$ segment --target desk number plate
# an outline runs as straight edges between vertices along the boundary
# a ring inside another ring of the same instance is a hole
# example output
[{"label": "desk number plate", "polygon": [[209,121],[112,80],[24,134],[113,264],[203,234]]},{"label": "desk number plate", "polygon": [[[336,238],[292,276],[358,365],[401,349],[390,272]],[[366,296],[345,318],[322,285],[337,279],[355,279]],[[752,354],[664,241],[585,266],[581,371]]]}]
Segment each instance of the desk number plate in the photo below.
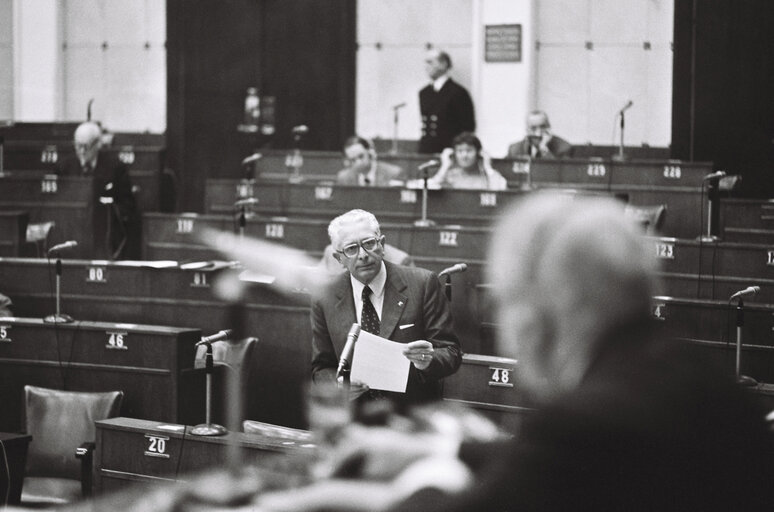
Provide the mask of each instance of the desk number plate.
[{"label": "desk number plate", "polygon": [[511,388],[513,387],[512,378],[512,368],[489,367],[490,376],[488,385],[494,387],[506,387]]},{"label": "desk number plate", "polygon": [[482,192],[480,195],[480,207],[497,207],[497,194],[490,192]]},{"label": "desk number plate", "polygon": [[56,175],[46,175],[41,181],[41,194],[56,194],[58,191],[58,183]]},{"label": "desk number plate", "polygon": [[58,151],[56,145],[46,145],[41,152],[40,159],[41,163],[56,163],[58,160]]},{"label": "desk number plate", "polygon": [[455,231],[439,231],[439,245],[441,246],[454,247],[458,247],[457,234],[459,234]]},{"label": "desk number plate", "polygon": [[147,442],[144,454],[145,456],[170,459],[170,456],[167,452],[167,442],[170,438],[168,437],[148,434],[144,434]]},{"label": "desk number plate", "polygon": [[86,281],[90,283],[107,283],[106,275],[106,271],[105,267],[97,266],[91,266],[93,267],[88,267],[87,272]]},{"label": "desk number plate", "polygon": [[672,164],[670,165],[664,165],[663,176],[668,179],[678,180],[681,179],[681,166]]},{"label": "desk number plate", "polygon": [[0,343],[9,343],[12,341],[10,337],[10,333],[11,327],[10,325],[0,325]]},{"label": "desk number plate", "polygon": [[268,223],[265,227],[265,235],[267,239],[284,239],[284,224],[280,223]]},{"label": "desk number plate", "polygon": [[417,200],[417,194],[415,190],[403,189],[400,193],[400,202],[407,204],[416,204]]},{"label": "desk number plate", "polygon": [[107,339],[107,343],[105,348],[111,350],[128,350],[127,339],[129,334],[125,332],[116,332],[106,331]]},{"label": "desk number plate", "polygon": [[194,220],[189,218],[178,218],[176,221],[176,234],[189,234],[193,232],[194,226]]},{"label": "desk number plate", "polygon": [[652,317],[657,320],[662,321],[666,320],[666,303],[655,303],[651,305],[652,309]]},{"label": "desk number plate", "polygon": [[605,165],[602,163],[590,163],[587,167],[587,175],[590,177],[605,177],[607,174]]},{"label": "desk number plate", "polygon": [[190,286],[196,288],[209,288],[210,286],[208,279],[208,274],[205,272],[194,272],[192,282],[191,280]]},{"label": "desk number plate", "polygon": [[126,165],[132,165],[135,161],[135,154],[132,146],[123,146],[119,152],[118,156],[120,161]]},{"label": "desk number plate", "polygon": [[767,266],[774,266],[774,250],[770,250],[768,251],[767,252]]},{"label": "desk number plate", "polygon": [[320,201],[331,201],[333,193],[333,187],[329,186],[315,186],[315,200]]},{"label": "desk number plate", "polygon": [[674,244],[658,242],[656,245],[656,254],[657,258],[662,259],[674,259],[675,257]]}]

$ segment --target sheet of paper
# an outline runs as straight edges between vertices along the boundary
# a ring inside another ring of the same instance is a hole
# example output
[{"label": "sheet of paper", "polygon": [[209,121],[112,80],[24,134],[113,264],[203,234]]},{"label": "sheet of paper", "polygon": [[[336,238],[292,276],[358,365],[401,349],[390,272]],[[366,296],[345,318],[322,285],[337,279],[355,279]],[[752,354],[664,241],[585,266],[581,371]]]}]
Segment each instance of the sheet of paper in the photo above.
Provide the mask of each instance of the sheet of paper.
[{"label": "sheet of paper", "polygon": [[355,345],[352,367],[350,377],[351,381],[359,381],[365,383],[372,389],[399,392],[405,392],[411,363],[402,353],[405,344],[394,342],[361,330]]}]

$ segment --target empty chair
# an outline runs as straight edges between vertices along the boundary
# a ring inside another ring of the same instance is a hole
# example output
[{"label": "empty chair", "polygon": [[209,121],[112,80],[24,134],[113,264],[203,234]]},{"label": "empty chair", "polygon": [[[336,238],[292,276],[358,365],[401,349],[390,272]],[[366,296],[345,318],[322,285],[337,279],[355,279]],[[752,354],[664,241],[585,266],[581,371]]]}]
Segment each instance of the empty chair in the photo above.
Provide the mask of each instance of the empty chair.
[{"label": "empty chair", "polygon": [[95,421],[116,417],[119,413],[123,395],[123,391],[97,392],[80,392],[49,389],[27,385],[24,389],[25,395],[24,424],[26,433],[33,435],[29,447],[21,500],[23,506],[50,506],[64,504],[91,494],[91,462],[95,438]]},{"label": "empty chair", "polygon": [[667,207],[664,203],[659,205],[646,206],[630,205],[625,206],[625,215],[630,218],[641,224],[648,235],[658,235],[663,225],[666,214]]}]

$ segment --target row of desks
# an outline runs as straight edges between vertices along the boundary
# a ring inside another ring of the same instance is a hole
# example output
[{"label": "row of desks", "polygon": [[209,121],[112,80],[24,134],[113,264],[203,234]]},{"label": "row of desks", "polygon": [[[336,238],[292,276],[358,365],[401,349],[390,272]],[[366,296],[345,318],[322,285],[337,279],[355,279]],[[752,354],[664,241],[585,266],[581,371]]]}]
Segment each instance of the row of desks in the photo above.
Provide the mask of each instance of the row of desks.
[{"label": "row of desks", "polygon": [[[140,322],[164,325],[178,325],[212,332],[232,326],[233,311],[229,304],[215,297],[211,288],[213,281],[225,268],[184,269],[172,264],[158,268],[136,264],[65,260],[64,264],[62,310],[76,317],[118,322]],[[246,333],[259,338],[250,384],[252,409],[247,410],[248,417],[290,426],[303,426],[302,385],[308,377],[311,331],[309,320],[309,297],[303,293],[282,295],[265,286],[255,284],[243,301]],[[733,307],[721,301],[657,297],[654,301],[654,316],[670,337],[709,344],[717,356],[724,359],[733,358],[733,347],[725,344],[733,339]],[[0,260],[0,281],[13,301],[15,314],[26,316],[41,316],[54,310],[51,270],[42,260],[4,259]],[[460,297],[464,316],[455,315],[455,325],[460,333],[471,331],[478,336],[477,342],[461,333],[462,348],[465,352],[490,357],[496,355],[486,285],[477,284],[459,290],[456,283],[453,297]],[[750,303],[745,328],[745,351],[769,353],[774,345],[774,305]],[[473,386],[462,384],[450,398],[472,402]],[[761,359],[761,373],[753,376],[761,380],[774,382],[766,359]],[[481,403],[497,403],[495,398],[489,397]]]},{"label": "row of desks", "polygon": [[[330,183],[308,183],[294,184],[277,181],[225,180],[207,180],[204,209],[208,213],[234,213],[236,201],[253,197],[258,202],[251,209],[265,215],[324,218],[328,220],[352,208],[361,208],[371,211],[381,222],[412,222],[422,217],[422,191],[397,187],[363,187],[337,186]],[[570,193],[616,196],[633,206],[667,205],[667,212],[661,231],[665,235],[687,238],[694,237],[703,232],[702,227],[706,222],[703,206],[707,200],[701,193],[701,186],[656,187],[652,186],[588,187],[569,181],[539,184],[536,188],[554,188]],[[428,191],[427,217],[441,224],[488,225],[511,203],[528,192],[521,190],[508,190],[499,192],[443,189]]]}]

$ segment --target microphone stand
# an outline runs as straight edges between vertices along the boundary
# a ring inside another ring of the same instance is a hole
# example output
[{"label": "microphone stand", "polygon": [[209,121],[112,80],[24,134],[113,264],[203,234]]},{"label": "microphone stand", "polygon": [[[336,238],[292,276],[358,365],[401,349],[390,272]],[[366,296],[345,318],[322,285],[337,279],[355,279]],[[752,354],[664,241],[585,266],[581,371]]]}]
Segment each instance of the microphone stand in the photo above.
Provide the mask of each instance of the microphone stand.
[{"label": "microphone stand", "polygon": [[399,110],[403,105],[391,107],[393,108],[393,136],[392,145],[390,153],[394,155],[398,154],[398,138],[399,116]]},{"label": "microphone stand", "polygon": [[445,277],[444,291],[448,301],[451,302],[452,298],[452,290],[451,275],[447,274]]},{"label": "microphone stand", "polygon": [[717,206],[719,202],[719,184],[721,177],[708,179],[707,190],[708,208],[707,231],[706,235],[703,241],[718,241],[719,210]]},{"label": "microphone stand", "polygon": [[303,164],[303,159],[300,147],[301,133],[294,133],[294,147],[292,152],[286,160],[286,165],[288,159],[290,165],[288,165],[294,170],[289,178],[289,183],[300,183],[303,179],[300,173],[300,170]]},{"label": "microphone stand", "polygon": [[225,427],[211,422],[212,388],[213,370],[214,372],[212,342],[206,342],[206,354],[205,358],[206,378],[205,416],[205,423],[194,426],[191,430],[191,435],[204,436],[217,436],[224,435],[228,432]]},{"label": "microphone stand", "polygon": [[427,218],[428,189],[429,167],[426,167],[422,170],[423,174],[422,205],[422,215],[421,219],[415,220],[414,225],[418,227],[427,227],[434,226],[435,222]]},{"label": "microphone stand", "polygon": [[740,297],[736,308],[737,312],[736,327],[736,372],[735,372],[737,384],[748,387],[751,386],[757,386],[758,382],[752,377],[741,375],[740,369],[741,363],[742,329],[744,322],[744,306],[743,299]]},{"label": "microphone stand", "polygon": [[55,291],[56,313],[52,315],[48,315],[43,319],[45,323],[70,323],[74,322],[73,318],[66,314],[61,313],[60,305],[61,299],[61,286],[62,264],[61,257],[57,255],[55,266],[56,270],[55,287]]}]

